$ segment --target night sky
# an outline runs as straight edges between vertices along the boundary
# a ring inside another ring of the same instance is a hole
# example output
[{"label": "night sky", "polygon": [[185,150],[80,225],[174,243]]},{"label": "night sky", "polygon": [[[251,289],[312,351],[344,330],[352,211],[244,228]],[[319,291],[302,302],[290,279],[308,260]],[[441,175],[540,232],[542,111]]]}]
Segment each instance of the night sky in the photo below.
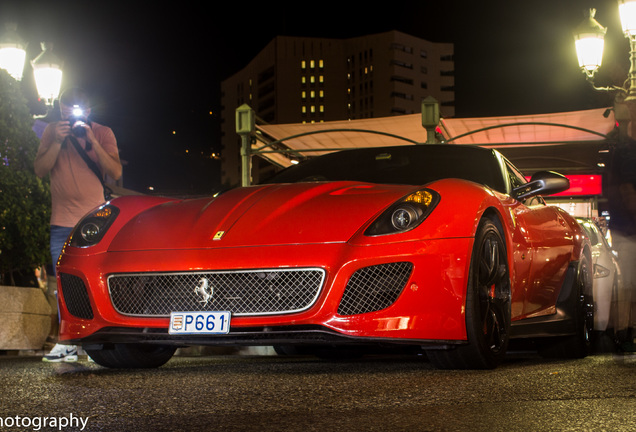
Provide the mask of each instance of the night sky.
[{"label": "night sky", "polygon": [[[597,8],[597,20],[607,27],[605,66],[599,78],[606,85],[614,76],[621,85],[628,68],[628,43],[621,33],[615,0],[571,0],[413,1],[397,2],[393,11],[386,2],[376,6],[358,1],[355,7],[344,2],[316,2],[279,6],[277,2],[183,2],[163,3],[131,0],[105,2],[4,0],[0,5],[0,26],[9,21],[17,22],[20,35],[29,41],[29,60],[40,52],[39,41],[54,42],[54,50],[64,61],[64,86],[76,85],[87,89],[94,99],[93,120],[112,127],[118,139],[122,159],[126,160],[124,186],[141,192],[154,185],[158,192],[178,190],[193,193],[212,193],[218,186],[218,162],[192,156],[220,151],[220,82],[240,69],[276,35],[344,38],[395,30],[436,42],[455,43],[456,117],[474,117],[558,112],[612,105],[609,96],[592,91],[577,66],[572,31],[584,18],[583,11],[591,6]],[[26,95],[34,91],[28,76],[23,85]]]}]

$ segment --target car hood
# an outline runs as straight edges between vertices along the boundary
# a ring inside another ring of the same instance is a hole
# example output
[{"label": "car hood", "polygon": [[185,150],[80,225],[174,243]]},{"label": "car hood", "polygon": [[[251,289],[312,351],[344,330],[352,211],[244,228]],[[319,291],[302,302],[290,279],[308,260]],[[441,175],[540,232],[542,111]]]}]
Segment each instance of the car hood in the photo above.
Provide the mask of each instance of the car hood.
[{"label": "car hood", "polygon": [[109,250],[114,251],[224,247],[319,243],[346,242],[366,223],[388,206],[416,188],[412,186],[394,185],[381,185],[353,182],[277,184],[234,189],[213,199],[199,199],[169,202],[148,209],[135,216],[124,225],[111,242]]}]

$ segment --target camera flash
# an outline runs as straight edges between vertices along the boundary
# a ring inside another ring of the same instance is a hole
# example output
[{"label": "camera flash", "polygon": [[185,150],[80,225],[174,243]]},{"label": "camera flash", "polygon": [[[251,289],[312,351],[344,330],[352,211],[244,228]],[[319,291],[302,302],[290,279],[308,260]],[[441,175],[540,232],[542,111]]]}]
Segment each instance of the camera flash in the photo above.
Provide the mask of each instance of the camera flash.
[{"label": "camera flash", "polygon": [[82,108],[78,105],[74,105],[72,111],[74,116],[78,116],[78,117],[83,115],[83,112]]}]

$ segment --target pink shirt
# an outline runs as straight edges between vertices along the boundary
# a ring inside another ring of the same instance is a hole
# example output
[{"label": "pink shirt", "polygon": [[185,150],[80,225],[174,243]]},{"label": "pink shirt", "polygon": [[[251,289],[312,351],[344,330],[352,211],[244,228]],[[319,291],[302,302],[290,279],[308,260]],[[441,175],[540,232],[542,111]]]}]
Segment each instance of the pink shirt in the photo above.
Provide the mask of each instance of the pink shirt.
[{"label": "pink shirt", "polygon": [[[52,207],[50,223],[55,226],[74,227],[84,215],[104,202],[103,187],[100,181],[88,166],[68,139],[61,149],[55,164],[50,173]],[[118,154],[116,139],[112,130],[108,127],[92,122],[91,127],[96,138],[108,154]],[[51,123],[45,128],[41,140],[41,150],[45,150],[54,140],[55,124]],[[97,157],[93,149],[86,154],[99,165]],[[86,148],[86,141],[81,138],[76,138],[82,148]]]}]

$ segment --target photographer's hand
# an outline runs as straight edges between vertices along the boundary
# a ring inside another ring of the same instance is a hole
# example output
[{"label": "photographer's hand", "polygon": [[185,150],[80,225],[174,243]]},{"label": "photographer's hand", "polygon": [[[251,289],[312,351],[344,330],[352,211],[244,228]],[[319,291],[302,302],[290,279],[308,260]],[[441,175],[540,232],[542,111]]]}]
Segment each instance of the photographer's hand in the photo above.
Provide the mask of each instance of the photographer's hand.
[{"label": "photographer's hand", "polygon": [[80,122],[82,123],[77,123],[77,126],[82,127],[85,131],[85,137],[86,141],[91,143],[92,145],[99,144],[98,140],[95,136],[93,131],[89,124],[88,124],[84,122]]},{"label": "photographer's hand", "polygon": [[54,139],[56,143],[62,144],[71,133],[70,125],[68,121],[62,120],[64,121],[57,122],[55,126],[55,137]]},{"label": "photographer's hand", "polygon": [[71,132],[68,121],[62,121],[48,125],[44,132],[40,146],[34,162],[34,169],[37,176],[42,178],[48,174],[55,164],[60,151],[64,142]]},{"label": "photographer's hand", "polygon": [[86,141],[91,143],[93,149],[98,158],[103,171],[107,175],[116,180],[120,178],[122,174],[122,165],[120,161],[118,153],[112,154],[108,153],[94,135],[94,132],[88,124],[83,124],[81,125],[86,131]]}]

